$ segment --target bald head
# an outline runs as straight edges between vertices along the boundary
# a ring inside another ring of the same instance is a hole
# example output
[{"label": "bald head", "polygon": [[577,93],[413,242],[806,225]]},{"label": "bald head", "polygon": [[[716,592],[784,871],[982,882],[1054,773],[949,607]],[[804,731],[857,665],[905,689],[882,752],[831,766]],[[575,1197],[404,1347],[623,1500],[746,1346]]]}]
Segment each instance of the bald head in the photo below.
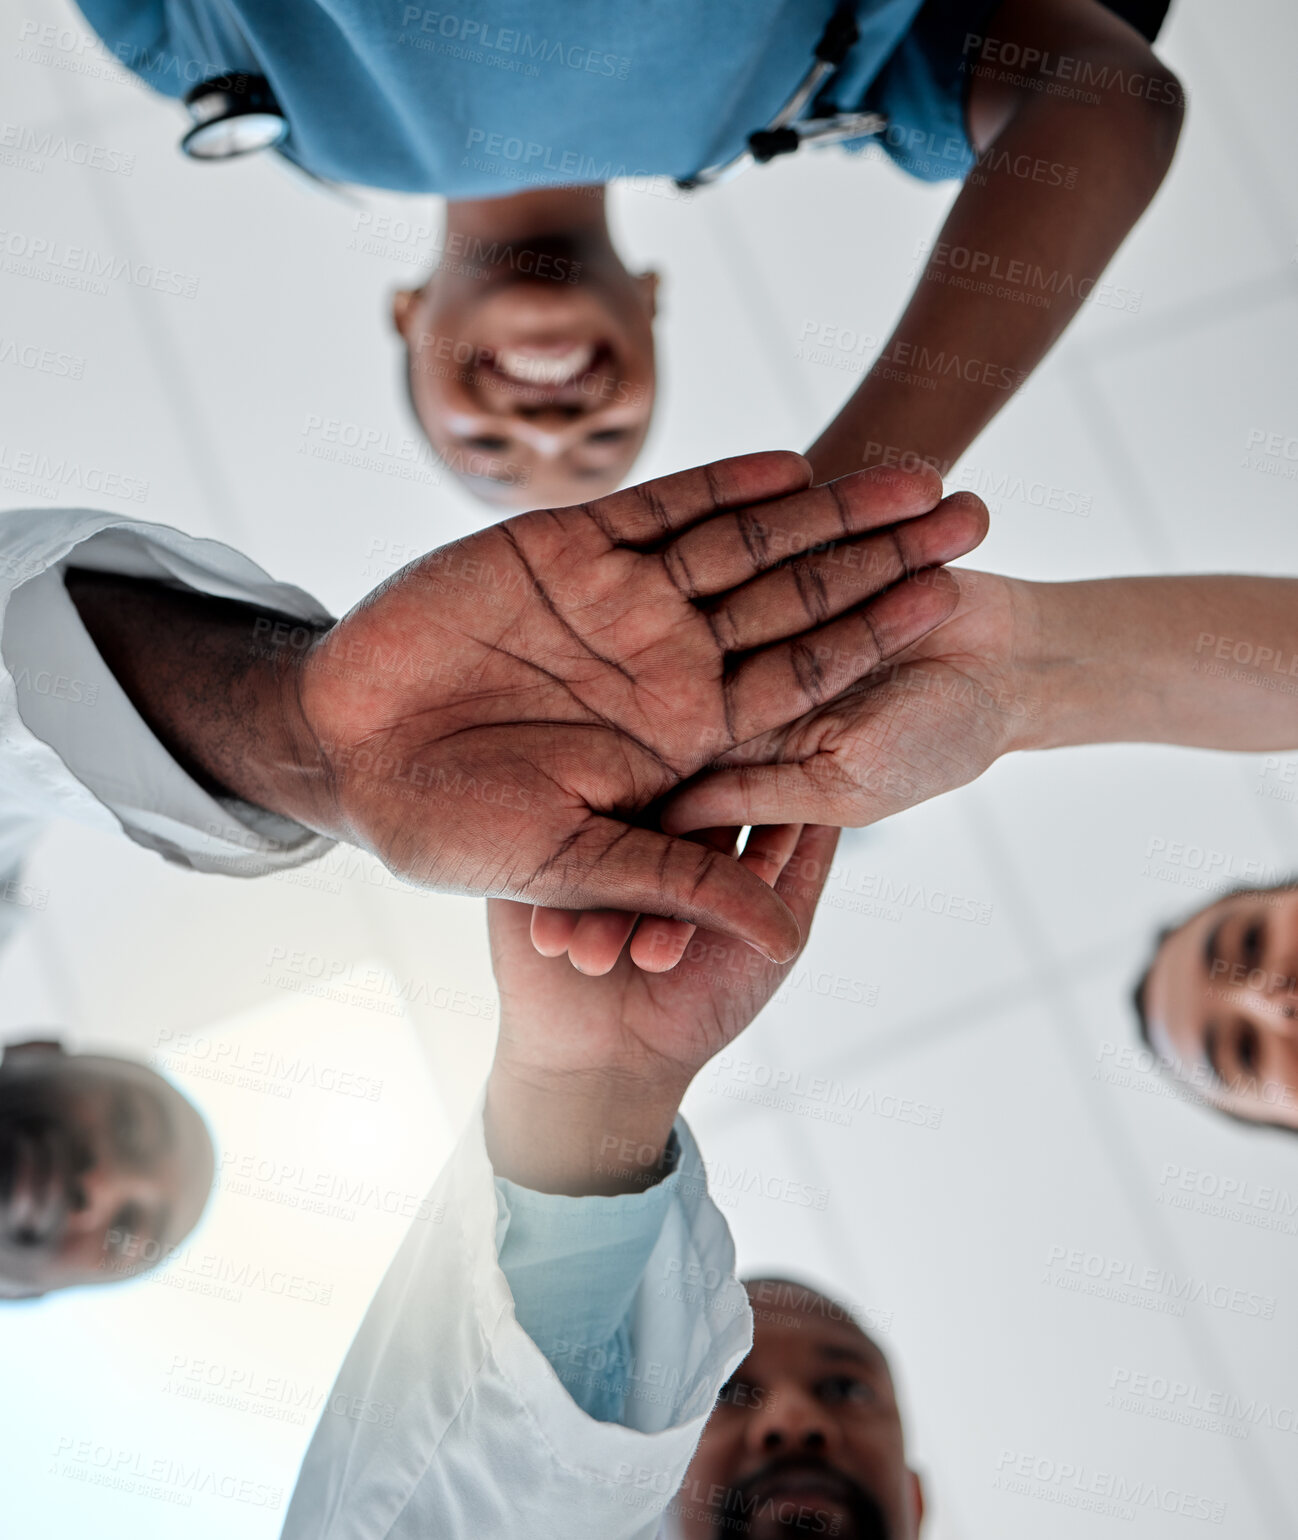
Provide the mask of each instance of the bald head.
[{"label": "bald head", "polygon": [[120,1281],[147,1270],[190,1232],[200,1217],[212,1184],[214,1164],[211,1140],[198,1112],[175,1088],[145,1065],[116,1057],[68,1054],[54,1041],[10,1045],[0,1060],[0,1299],[34,1297],[56,1289]]},{"label": "bald head", "polygon": [[890,1368],[883,1352],[846,1307],[810,1286],[786,1278],[762,1278],[746,1283],[754,1314],[754,1348],[724,1390],[705,1430],[678,1503],[677,1521],[685,1540],[700,1540],[723,1533],[764,1540],[809,1533],[833,1533],[845,1540],[916,1540],[923,1511],[921,1483],[907,1465],[904,1436]]}]

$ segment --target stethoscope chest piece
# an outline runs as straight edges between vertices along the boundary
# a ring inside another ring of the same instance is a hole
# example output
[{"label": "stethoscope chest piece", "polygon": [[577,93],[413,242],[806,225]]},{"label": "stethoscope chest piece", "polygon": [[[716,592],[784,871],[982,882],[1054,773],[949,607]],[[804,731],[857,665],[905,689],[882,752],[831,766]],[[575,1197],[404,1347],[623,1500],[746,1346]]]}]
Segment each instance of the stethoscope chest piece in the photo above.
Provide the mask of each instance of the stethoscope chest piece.
[{"label": "stethoscope chest piece", "polygon": [[193,125],[181,140],[181,150],[190,157],[202,160],[224,160],[274,147],[283,141],[288,132],[288,123],[266,79],[254,74],[229,74],[201,83],[184,98]]},{"label": "stethoscope chest piece", "polygon": [[[882,115],[871,111],[842,112],[826,102],[817,112],[818,98],[859,38],[855,0],[840,0],[815,49],[812,64],[797,87],[766,126],[749,134],[746,149],[728,160],[704,168],[687,177],[676,178],[676,186],[685,191],[727,180],[751,164],[763,164],[798,150],[802,144],[827,145],[883,133],[888,123]],[[808,119],[800,116],[810,103],[816,115]]]}]

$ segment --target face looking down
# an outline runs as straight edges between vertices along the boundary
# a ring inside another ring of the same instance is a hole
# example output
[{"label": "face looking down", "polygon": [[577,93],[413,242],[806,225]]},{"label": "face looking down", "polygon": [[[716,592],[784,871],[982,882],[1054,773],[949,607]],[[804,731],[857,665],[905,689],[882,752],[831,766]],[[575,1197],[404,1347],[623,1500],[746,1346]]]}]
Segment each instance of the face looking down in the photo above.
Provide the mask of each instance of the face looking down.
[{"label": "face looking down", "polygon": [[1138,993],[1145,1035],[1153,1052],[1222,1111],[1248,1121],[1298,1128],[1298,886],[1227,894],[1163,936]]},{"label": "face looking down", "polygon": [[842,1307],[802,1285],[781,1279],[762,1279],[747,1283],[755,1319],[753,1349],[721,1393],[674,1506],[683,1540],[699,1540],[719,1534],[748,1536],[752,1540],[777,1540],[783,1536],[833,1535],[842,1540],[915,1540],[922,1519],[923,1499],[919,1477],[908,1468],[900,1412],[887,1358]]},{"label": "face looking down", "polygon": [[653,321],[657,280],[651,273],[633,277],[606,244],[577,256],[571,243],[561,239],[530,239],[520,263],[514,245],[472,238],[481,261],[445,261],[421,289],[396,294],[393,320],[407,347],[409,392],[414,411],[437,456],[478,496],[495,506],[515,508],[559,507],[587,501],[614,490],[627,476],[647,434],[655,396]]},{"label": "face looking down", "polygon": [[28,1043],[8,1047],[0,1064],[0,1299],[35,1297],[55,1289],[120,1281],[146,1271],[189,1233],[202,1213],[212,1181],[213,1157],[209,1135],[198,1113],[173,1087],[145,1066],[116,1058],[67,1054],[55,1043]]}]

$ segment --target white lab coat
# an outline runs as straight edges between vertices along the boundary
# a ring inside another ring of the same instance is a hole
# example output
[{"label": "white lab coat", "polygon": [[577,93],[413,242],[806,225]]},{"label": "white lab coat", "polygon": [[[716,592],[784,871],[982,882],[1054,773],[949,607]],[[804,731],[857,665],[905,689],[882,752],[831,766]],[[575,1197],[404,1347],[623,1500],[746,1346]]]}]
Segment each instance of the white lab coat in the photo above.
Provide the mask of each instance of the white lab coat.
[{"label": "white lab coat", "polygon": [[[571,1399],[552,1367],[515,1319],[512,1296],[498,1262],[496,1191],[479,1107],[429,1197],[427,1218],[417,1219],[386,1275],[342,1367],[299,1474],[280,1540],[468,1540],[512,1536],[527,1540],[652,1540],[684,1475],[720,1389],[752,1345],[752,1316],[746,1293],[734,1276],[734,1247],[725,1221],[698,1177],[683,1182],[666,1217],[632,1308],[633,1386],[625,1426],[594,1421]],[[703,1170],[692,1135],[678,1119],[682,1171]],[[654,1383],[672,1388],[655,1398]]]},{"label": "white lab coat", "polygon": [[94,511],[38,509],[0,514],[0,941],[23,912],[20,862],[46,822],[59,816],[127,834],[133,840],[195,870],[254,876],[316,859],[331,843],[300,825],[233,798],[214,798],[187,775],[151,733],[99,656],[60,580],[63,564],[148,578],[254,604],[317,624],[330,619],[313,598],[293,586],[276,582],[248,558],[218,542],[191,537],[169,527]]}]

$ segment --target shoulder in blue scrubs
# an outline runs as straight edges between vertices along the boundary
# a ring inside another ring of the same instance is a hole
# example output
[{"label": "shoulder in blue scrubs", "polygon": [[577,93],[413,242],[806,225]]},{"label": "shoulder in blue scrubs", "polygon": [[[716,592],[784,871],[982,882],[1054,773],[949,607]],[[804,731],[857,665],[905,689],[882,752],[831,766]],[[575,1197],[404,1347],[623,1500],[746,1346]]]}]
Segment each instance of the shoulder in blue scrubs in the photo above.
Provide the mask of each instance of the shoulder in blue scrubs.
[{"label": "shoulder in blue scrubs", "polygon": [[[283,152],[313,174],[334,181],[463,199],[639,176],[683,177],[742,152],[749,132],[765,125],[804,76],[835,0],[573,0],[541,7],[532,0],[466,0],[449,10],[408,0],[79,0],[86,18],[118,59],[160,93],[181,98],[199,82],[236,70],[266,76],[291,126]],[[994,7],[986,0],[857,0],[859,39],[828,90],[839,107],[867,106],[890,119],[881,143],[905,170],[929,180],[962,175],[972,159],[963,126],[959,43]]]}]

